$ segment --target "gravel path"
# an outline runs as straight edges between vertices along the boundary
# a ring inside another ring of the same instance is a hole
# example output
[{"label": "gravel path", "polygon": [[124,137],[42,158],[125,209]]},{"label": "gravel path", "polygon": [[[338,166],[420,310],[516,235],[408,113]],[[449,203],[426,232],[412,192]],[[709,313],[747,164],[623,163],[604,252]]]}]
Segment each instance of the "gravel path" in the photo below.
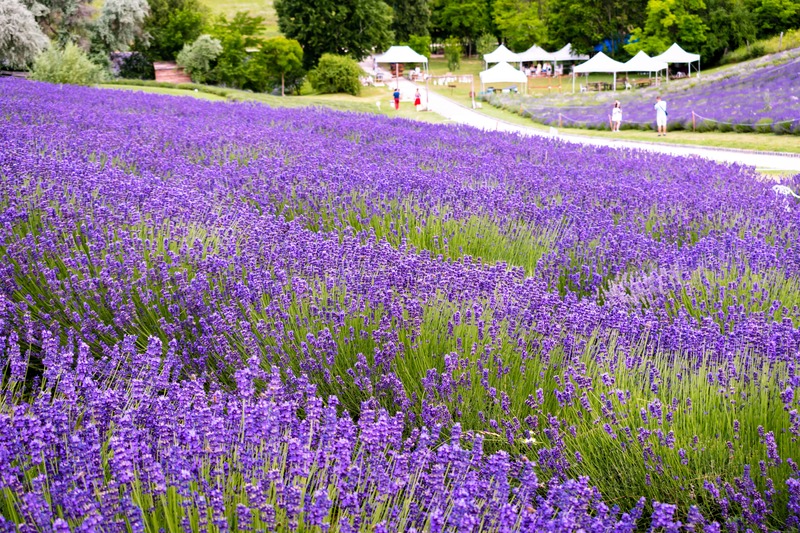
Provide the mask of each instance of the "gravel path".
[{"label": "gravel path", "polygon": [[[646,150],[672,155],[699,156],[726,163],[736,163],[753,166],[762,171],[791,171],[800,172],[800,154],[789,154],[767,153],[743,150],[710,148],[693,145],[680,145],[618,140],[570,134],[561,134],[555,129],[547,130],[510,123],[487,116],[466,107],[440,94],[429,90],[428,99],[428,109],[456,123],[470,126],[487,131],[501,131],[533,136],[551,136],[555,134],[562,140],[582,144]],[[411,97],[419,86],[421,90],[423,105],[426,101],[424,84],[415,84],[404,78],[400,79],[400,88],[403,98]],[[371,74],[371,59],[361,64]]]}]

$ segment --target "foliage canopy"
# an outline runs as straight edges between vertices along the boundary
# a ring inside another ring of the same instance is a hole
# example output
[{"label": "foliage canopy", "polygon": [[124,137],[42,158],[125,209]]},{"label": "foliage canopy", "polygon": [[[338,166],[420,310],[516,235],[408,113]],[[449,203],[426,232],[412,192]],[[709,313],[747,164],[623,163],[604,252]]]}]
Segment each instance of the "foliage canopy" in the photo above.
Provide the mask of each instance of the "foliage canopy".
[{"label": "foliage canopy", "polygon": [[0,5],[0,67],[19,69],[27,67],[35,58],[39,54],[49,46],[49,40],[40,28],[31,12],[18,0],[1,0]]},{"label": "foliage canopy", "polygon": [[280,30],[286,37],[297,40],[304,49],[304,66],[309,68],[315,65],[325,53],[347,55],[357,60],[362,59],[376,49],[384,49],[392,44],[394,37],[392,30],[393,13],[391,7],[381,0],[320,0],[312,2],[305,0],[275,0],[274,6],[277,13]]},{"label": "foliage canopy", "polygon": [[53,46],[38,56],[34,63],[30,79],[62,84],[89,85],[101,81],[103,77],[102,69],[97,65],[91,62],[86,53],[73,43],[68,42],[63,49]]},{"label": "foliage canopy", "polygon": [[260,52],[268,76],[275,86],[280,80],[281,94],[285,95],[286,82],[288,78],[290,89],[295,89],[304,76],[303,63],[303,50],[298,42],[281,36],[270,39],[264,42]]},{"label": "foliage canopy", "polygon": [[331,54],[323,54],[316,69],[309,72],[309,80],[314,90],[321,94],[332,93],[347,93],[355,96],[360,94],[361,86],[359,79],[363,71],[356,61],[350,57]]}]

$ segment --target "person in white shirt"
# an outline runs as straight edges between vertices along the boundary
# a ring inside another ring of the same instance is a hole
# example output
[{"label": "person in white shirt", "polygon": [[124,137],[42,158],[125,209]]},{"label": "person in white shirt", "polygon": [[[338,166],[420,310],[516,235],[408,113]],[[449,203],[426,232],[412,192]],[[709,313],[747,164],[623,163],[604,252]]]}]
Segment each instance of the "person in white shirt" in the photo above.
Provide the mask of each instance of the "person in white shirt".
[{"label": "person in white shirt", "polygon": [[612,110],[612,118],[611,116],[612,124],[612,132],[620,132],[620,126],[622,118],[622,112],[619,100],[616,100],[614,106]]},{"label": "person in white shirt", "polygon": [[658,136],[666,136],[667,130],[667,105],[666,101],[663,101],[660,96],[656,96],[656,102],[654,106],[656,113]]}]

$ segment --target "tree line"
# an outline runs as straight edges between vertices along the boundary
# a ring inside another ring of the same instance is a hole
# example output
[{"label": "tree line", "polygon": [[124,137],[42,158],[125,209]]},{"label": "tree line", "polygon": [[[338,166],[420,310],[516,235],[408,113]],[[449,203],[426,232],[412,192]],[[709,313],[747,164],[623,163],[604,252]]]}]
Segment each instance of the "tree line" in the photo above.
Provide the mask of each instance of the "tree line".
[{"label": "tree line", "polygon": [[[456,67],[462,54],[486,53],[502,42],[517,52],[536,44],[554,50],[569,42],[577,52],[590,53],[599,45],[609,54],[623,60],[641,50],[657,54],[676,41],[689,51],[701,54],[705,65],[716,63],[725,52],[800,26],[800,0],[551,0],[314,0],[274,0],[282,37],[264,39],[264,19],[244,13],[213,16],[200,0],[105,0],[99,10],[91,0],[0,0],[0,68],[25,69],[38,57],[48,58],[51,71],[70,60],[74,70],[93,71],[87,63],[79,68],[80,56],[100,68],[113,68],[122,77],[152,77],[153,60],[177,60],[197,81],[259,91],[280,87],[282,92],[296,90],[310,70],[309,79],[323,84],[321,73],[331,69],[356,72],[353,65],[334,58],[346,56],[357,60],[399,42],[429,56],[432,43],[440,43],[451,67]],[[324,56],[330,64],[326,69],[313,70]],[[69,55],[58,56],[70,45]],[[42,53],[49,48],[52,58]]]},{"label": "tree line", "polygon": [[706,65],[718,62],[725,52],[800,26],[800,0],[596,0],[589,2],[585,0],[385,0],[274,0],[281,30],[288,37],[295,38],[303,45],[308,65],[323,52],[349,53],[358,57],[374,46],[381,47],[391,43],[408,43],[416,38],[427,36],[434,42],[445,43],[448,38],[458,38],[468,54],[486,51],[481,49],[502,42],[514,51],[522,51],[535,44],[554,50],[570,42],[576,51],[589,54],[600,44],[609,55],[624,59],[642,50],[652,54],[661,52],[675,41],[689,51],[700,53]]}]

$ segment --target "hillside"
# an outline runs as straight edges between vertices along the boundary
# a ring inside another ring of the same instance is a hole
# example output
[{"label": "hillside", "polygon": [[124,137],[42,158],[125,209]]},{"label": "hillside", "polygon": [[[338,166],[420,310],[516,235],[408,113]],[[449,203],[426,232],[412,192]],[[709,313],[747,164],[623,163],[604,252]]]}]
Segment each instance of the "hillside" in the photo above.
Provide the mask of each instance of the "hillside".
[{"label": "hillside", "polygon": [[559,123],[559,115],[565,125],[592,128],[607,128],[610,109],[615,99],[619,100],[623,108],[623,127],[649,129],[654,121],[653,103],[657,94],[669,102],[669,129],[691,129],[693,117],[698,130],[775,132],[800,134],[800,48],[729,66],[721,67],[701,76],[683,80],[672,80],[657,87],[628,91],[571,94],[539,98],[505,94],[495,95],[489,99],[496,106],[519,110],[536,121],[547,124]]},{"label": "hillside", "polygon": [[250,13],[251,15],[264,17],[266,29],[265,37],[272,37],[280,34],[278,27],[277,16],[273,7],[273,0],[199,0],[205,5],[211,9],[214,14],[224,14],[229,17],[240,11],[245,11]]}]

